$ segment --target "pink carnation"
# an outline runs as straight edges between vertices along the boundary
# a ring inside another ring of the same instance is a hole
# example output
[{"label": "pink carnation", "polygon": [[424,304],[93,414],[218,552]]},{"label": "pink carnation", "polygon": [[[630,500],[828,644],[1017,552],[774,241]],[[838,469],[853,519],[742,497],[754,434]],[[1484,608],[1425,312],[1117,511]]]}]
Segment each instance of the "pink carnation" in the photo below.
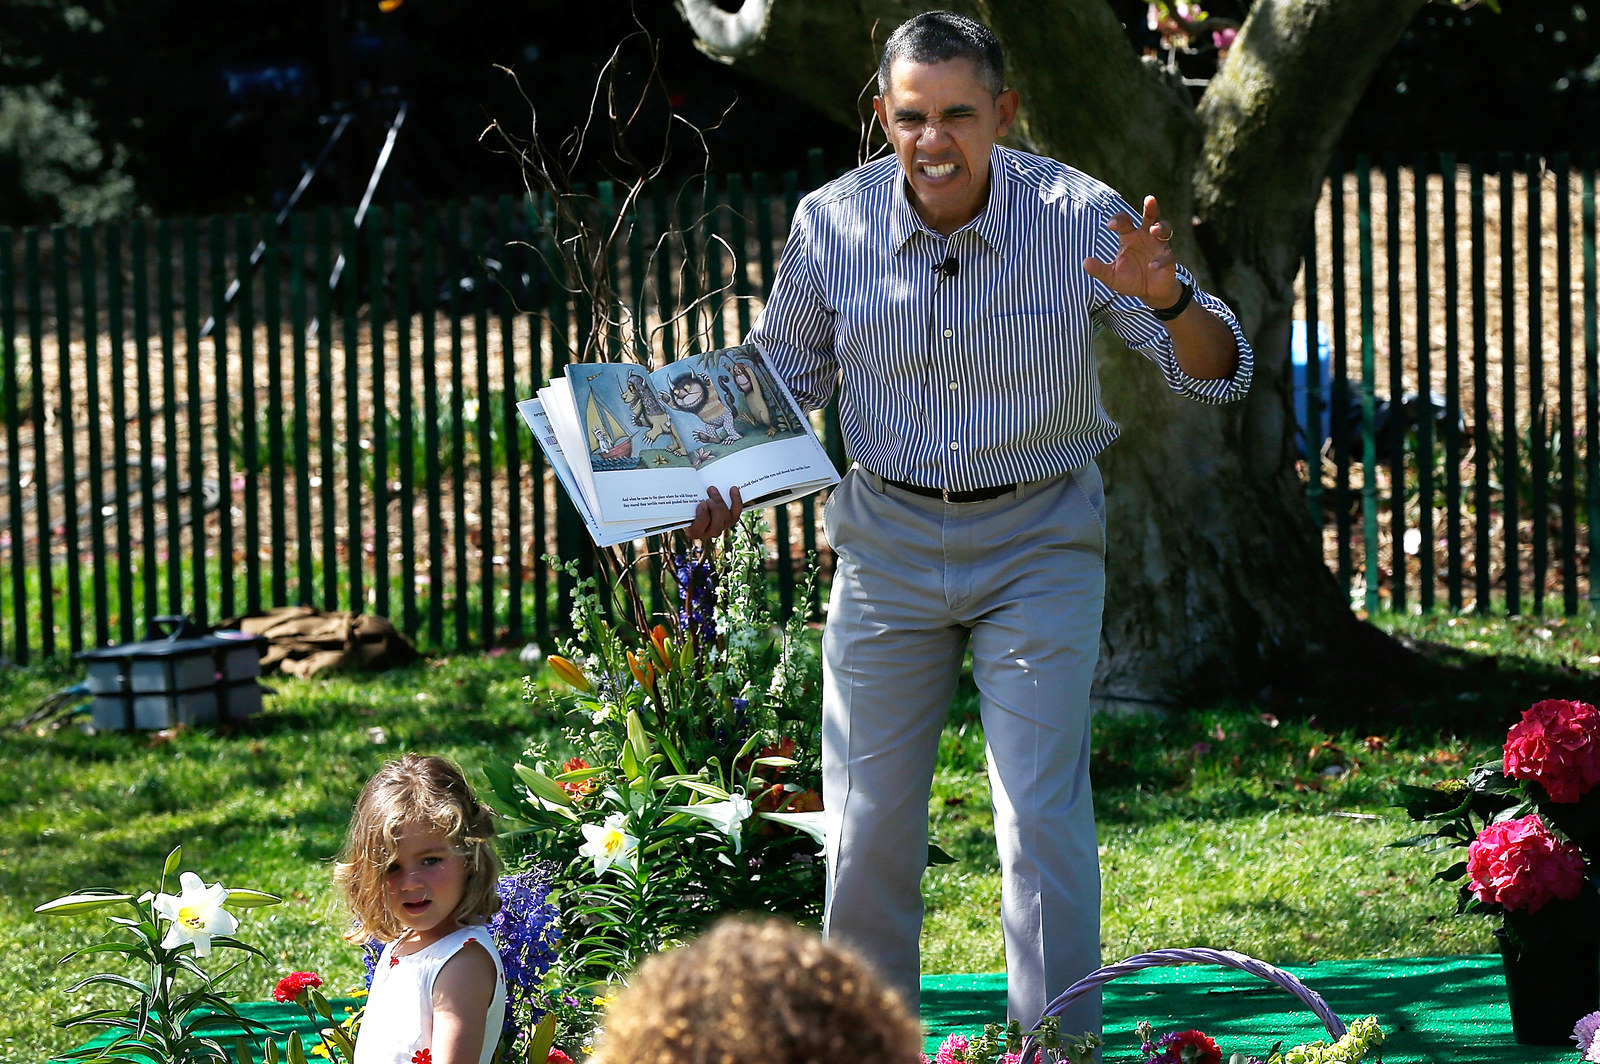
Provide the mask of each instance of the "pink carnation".
[{"label": "pink carnation", "polygon": [[1467,863],[1470,890],[1481,902],[1501,904],[1510,910],[1536,912],[1553,899],[1570,899],[1577,896],[1584,883],[1584,861],[1576,845],[1557,840],[1546,828],[1537,813],[1519,819],[1500,822],[1487,826],[1469,846]]},{"label": "pink carnation", "polygon": [[965,1053],[970,1043],[964,1035],[949,1035],[938,1048],[933,1064],[957,1064],[957,1053]]},{"label": "pink carnation", "polygon": [[1522,720],[1509,730],[1504,747],[1504,772],[1507,777],[1540,782],[1552,801],[1563,803],[1575,802],[1600,782],[1600,711],[1586,703],[1547,699],[1535,704],[1522,714]]}]

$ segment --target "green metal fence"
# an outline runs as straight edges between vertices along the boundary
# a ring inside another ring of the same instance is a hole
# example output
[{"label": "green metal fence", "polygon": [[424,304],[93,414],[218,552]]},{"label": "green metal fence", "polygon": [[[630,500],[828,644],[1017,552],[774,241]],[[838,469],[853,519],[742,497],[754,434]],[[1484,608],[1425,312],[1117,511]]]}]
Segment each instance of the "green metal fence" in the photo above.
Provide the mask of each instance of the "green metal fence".
[{"label": "green metal fence", "polygon": [[[582,527],[517,421],[512,400],[529,395],[584,343],[591,319],[552,273],[547,203],[501,199],[418,209],[292,215],[280,230],[268,216],[146,221],[91,228],[0,230],[0,403],[6,415],[0,497],[0,654],[16,661],[142,636],[145,617],[180,612],[209,622],[287,602],[385,613],[428,648],[465,648],[547,637],[558,617],[559,581],[541,557],[592,559]],[[1330,563],[1359,607],[1581,612],[1600,597],[1587,569],[1600,533],[1600,369],[1596,362],[1595,159],[1434,156],[1336,161],[1317,214],[1299,290],[1306,367],[1307,497]],[[637,346],[682,353],[738,342],[759,307],[800,192],[823,176],[816,165],[810,174],[731,176],[685,190],[651,189],[609,262]],[[774,581],[786,609],[794,603],[796,564],[818,545],[817,513],[809,501],[771,513]],[[824,440],[838,453],[837,420],[828,417]],[[616,190],[600,187],[594,202],[612,210]]]},{"label": "green metal fence", "polygon": [[1299,293],[1306,337],[1327,329],[1326,350],[1307,342],[1306,422],[1330,417],[1333,437],[1310,457],[1307,496],[1314,520],[1324,529],[1325,555],[1357,607],[1368,609],[1471,609],[1519,614],[1592,610],[1600,601],[1589,567],[1600,537],[1600,371],[1597,367],[1595,157],[1495,155],[1460,159],[1448,155],[1335,161],[1306,252]]}]

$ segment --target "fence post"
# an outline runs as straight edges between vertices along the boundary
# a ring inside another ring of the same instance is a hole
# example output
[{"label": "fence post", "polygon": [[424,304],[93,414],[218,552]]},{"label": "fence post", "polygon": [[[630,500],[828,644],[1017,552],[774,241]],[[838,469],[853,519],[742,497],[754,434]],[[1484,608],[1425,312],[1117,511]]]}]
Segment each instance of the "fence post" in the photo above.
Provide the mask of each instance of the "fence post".
[{"label": "fence post", "polygon": [[1445,474],[1447,595],[1450,609],[1460,611],[1463,602],[1462,577],[1461,483],[1460,479],[1462,414],[1460,401],[1457,237],[1458,221],[1456,202],[1457,169],[1454,154],[1446,153],[1440,155],[1441,185],[1441,230],[1444,254],[1444,281],[1446,404],[1444,451]]},{"label": "fence post", "polygon": [[71,359],[71,317],[70,307],[68,230],[65,225],[52,226],[53,283],[61,415],[59,431],[62,453],[63,528],[66,551],[66,581],[69,648],[73,653],[83,649],[82,613],[81,550],[78,521],[77,468],[75,406],[72,384],[81,377],[74,369]]},{"label": "fence post", "polygon": [[1485,250],[1483,245],[1485,230],[1483,172],[1482,156],[1475,156],[1470,162],[1471,232],[1473,332],[1474,420],[1472,430],[1474,461],[1474,504],[1475,558],[1474,563],[1475,611],[1481,614],[1491,609],[1491,587],[1490,468],[1489,435],[1491,424],[1488,402],[1487,361]]},{"label": "fence post", "polygon": [[45,408],[43,342],[43,293],[39,230],[29,227],[24,235],[24,270],[27,280],[28,318],[31,381],[32,385],[33,434],[35,514],[39,561],[41,654],[48,659],[55,653],[55,619],[53,557],[53,530],[50,515],[49,468],[43,412]]},{"label": "fence post", "polygon": [[[85,225],[78,228],[80,294],[82,319],[81,333],[84,344],[84,365],[74,368],[84,378],[87,421],[87,448],[86,465],[89,493],[88,531],[90,536],[95,646],[102,646],[110,641],[108,618],[109,600],[104,537],[104,468],[100,394],[100,369],[98,357],[98,311],[95,239],[93,227]],[[70,310],[58,306],[58,325],[63,316],[70,318]],[[76,479],[77,467],[69,467],[65,479]],[[69,513],[69,523],[75,523],[78,516]],[[67,417],[71,418],[70,407],[63,407]],[[70,352],[62,351],[63,357],[70,361]]]},{"label": "fence post", "polygon": [[1571,159],[1565,153],[1557,153],[1552,161],[1556,176],[1555,196],[1556,212],[1557,309],[1559,403],[1558,420],[1561,545],[1563,612],[1569,616],[1576,614],[1578,607],[1578,578],[1576,554],[1575,439],[1573,418],[1572,311],[1570,176]]},{"label": "fence post", "polygon": [[1371,216],[1370,159],[1358,155],[1356,162],[1357,175],[1361,351],[1362,368],[1361,395],[1363,453],[1362,462],[1362,500],[1365,588],[1364,606],[1369,614],[1376,613],[1380,604],[1378,586],[1380,580],[1378,510],[1376,478],[1375,395],[1375,336]]},{"label": "fence post", "polygon": [[[1549,543],[1547,410],[1544,399],[1544,373],[1542,343],[1542,161],[1535,155],[1526,158],[1527,262],[1528,297],[1527,312],[1528,393],[1531,457],[1531,494],[1529,515],[1532,523],[1532,582],[1533,614],[1543,614]],[[1514,550],[1518,543],[1516,530],[1512,528],[1510,544]]]},{"label": "fence post", "polygon": [[[25,538],[20,451],[20,401],[17,377],[14,233],[10,228],[0,228],[0,362],[0,384],[4,389],[7,455],[11,466],[6,477],[8,494],[12,612],[13,616],[13,660],[21,666],[29,662],[29,627],[28,622]],[[32,416],[37,424],[39,407],[34,407]]]},{"label": "fence post", "polygon": [[[250,217],[239,213],[234,219],[235,268],[238,288],[236,297],[239,332],[240,394],[240,463],[242,467],[244,536],[243,541],[245,585],[244,612],[252,615],[262,610],[260,548],[262,538],[259,491],[260,487],[260,419],[256,396],[257,387],[255,363],[255,272],[250,261],[255,245]],[[269,547],[275,558],[282,550],[282,542],[274,539]],[[218,332],[225,330],[226,321],[220,312],[216,318]]]},{"label": "fence post", "polygon": [[1430,338],[1431,304],[1429,294],[1431,234],[1428,206],[1429,157],[1419,152],[1413,159],[1413,201],[1416,328],[1415,337],[1419,399],[1417,457],[1419,473],[1419,606],[1423,613],[1431,612],[1435,604],[1436,569],[1434,556],[1435,536],[1433,511],[1435,490],[1434,477],[1435,448],[1433,434],[1435,411],[1432,388]]},{"label": "fence post", "polygon": [[[372,400],[371,433],[373,540],[373,609],[378,616],[390,618],[390,592],[388,508],[388,472],[389,468],[388,441],[385,293],[386,268],[384,211],[373,205],[364,220],[369,269],[368,286],[368,331],[371,349],[370,375]],[[396,380],[397,390],[409,387],[409,380]]]},{"label": "fence post", "polygon": [[212,216],[209,225],[209,242],[211,295],[211,319],[217,324],[211,335],[214,359],[213,399],[217,478],[218,550],[220,619],[234,615],[234,575],[232,529],[232,485],[230,452],[231,396],[228,376],[226,246],[223,216]]},{"label": "fence post", "polygon": [[1400,288],[1400,190],[1398,157],[1390,152],[1384,158],[1385,196],[1388,359],[1390,400],[1388,459],[1390,470],[1390,495],[1389,520],[1391,571],[1390,610],[1404,613],[1407,603],[1407,566],[1405,546],[1405,425],[1403,413],[1404,369]]},{"label": "fence post", "polygon": [[153,422],[150,336],[148,315],[150,303],[147,255],[147,230],[144,221],[134,220],[130,230],[130,255],[132,262],[133,302],[133,326],[139,418],[139,484],[141,527],[144,618],[158,615],[158,575],[161,570],[157,560]]},{"label": "fence post", "polygon": [[1515,287],[1515,228],[1512,222],[1514,211],[1514,159],[1508,152],[1499,155],[1499,200],[1501,247],[1500,254],[1502,387],[1502,438],[1501,475],[1503,512],[1502,547],[1505,557],[1506,612],[1508,616],[1520,615],[1520,548],[1518,538],[1519,512],[1517,398],[1516,386]]},{"label": "fence post", "polygon": [[[128,421],[126,405],[126,364],[124,348],[124,312],[122,230],[120,224],[106,225],[105,233],[107,330],[112,363],[111,371],[113,433],[112,453],[119,610],[119,639],[127,643],[134,639],[134,597],[128,467]],[[146,569],[143,576],[148,579],[153,575]]]}]

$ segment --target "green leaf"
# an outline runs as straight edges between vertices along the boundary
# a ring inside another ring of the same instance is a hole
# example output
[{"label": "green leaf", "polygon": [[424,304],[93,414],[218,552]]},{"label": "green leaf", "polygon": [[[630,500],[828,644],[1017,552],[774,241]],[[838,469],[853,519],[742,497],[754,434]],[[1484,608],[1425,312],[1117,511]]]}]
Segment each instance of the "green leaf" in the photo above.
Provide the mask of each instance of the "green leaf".
[{"label": "green leaf", "polygon": [[518,761],[513,767],[513,771],[535,796],[563,808],[570,808],[571,800],[565,791],[549,777]]},{"label": "green leaf", "polygon": [[928,846],[928,853],[927,866],[931,867],[955,863],[956,859],[936,843],[929,841]]},{"label": "green leaf", "polygon": [[59,963],[65,964],[89,955],[107,953],[117,953],[148,963],[153,963],[153,954],[141,944],[113,941],[98,944],[74,951],[63,957]]},{"label": "green leaf", "polygon": [[86,892],[62,897],[36,907],[34,913],[41,915],[61,916],[82,914],[124,902],[132,902],[135,896],[128,894],[92,892]]},{"label": "green leaf", "polygon": [[325,996],[318,988],[309,988],[308,997],[317,1014],[331,1021],[333,1017],[330,1004]]},{"label": "green leaf", "polygon": [[263,1042],[263,1053],[265,1060],[265,1064],[278,1064],[278,1051],[275,1042],[269,1038]]},{"label": "green leaf", "polygon": [[353,1059],[354,1053],[354,1044],[343,1029],[338,1027],[332,1027],[321,1029],[321,1035],[326,1042],[331,1042],[349,1059]]},{"label": "green leaf", "polygon": [[287,1042],[287,1057],[289,1064],[309,1064],[303,1048],[299,1031],[291,1032]]},{"label": "green leaf", "polygon": [[621,765],[624,775],[630,782],[638,779],[640,775],[640,768],[633,744],[630,742],[623,745],[621,752]]},{"label": "green leaf", "polygon": [[1437,873],[1434,878],[1443,882],[1453,882],[1461,879],[1467,874],[1468,868],[1467,863],[1463,860]]},{"label": "green leaf", "polygon": [[770,756],[756,759],[753,763],[755,765],[780,768],[785,768],[794,767],[800,763],[796,760],[792,758],[778,756]]},{"label": "green leaf", "polygon": [[226,906],[237,908],[252,908],[276,905],[284,902],[281,897],[265,892],[247,889],[230,889],[227,896]]},{"label": "green leaf", "polygon": [[178,845],[170,852],[164,863],[161,878],[160,890],[165,891],[168,878],[177,873],[182,856],[182,846]]},{"label": "green leaf", "polygon": [[78,981],[67,988],[66,993],[73,993],[86,986],[107,983],[130,989],[144,997],[153,997],[153,992],[149,985],[114,973],[96,973]]},{"label": "green leaf", "polygon": [[563,772],[553,777],[554,781],[558,783],[574,783],[583,782],[604,774],[608,770],[603,767],[587,767]]},{"label": "green leaf", "polygon": [[685,762],[681,754],[665,735],[658,735],[655,740],[660,746],[676,772],[681,775],[687,774]]},{"label": "green leaf", "polygon": [[254,1064],[254,1056],[248,1038],[241,1036],[234,1041],[234,1056],[239,1064]]}]

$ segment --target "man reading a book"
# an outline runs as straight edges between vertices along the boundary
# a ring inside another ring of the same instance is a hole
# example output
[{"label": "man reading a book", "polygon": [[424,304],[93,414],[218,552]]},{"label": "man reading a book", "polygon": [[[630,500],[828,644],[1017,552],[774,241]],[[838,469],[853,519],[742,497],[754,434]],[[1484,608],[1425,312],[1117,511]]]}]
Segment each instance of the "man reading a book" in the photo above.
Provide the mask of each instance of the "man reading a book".
[{"label": "man reading a book", "polygon": [[[997,145],[1017,115],[1019,95],[1004,85],[1001,47],[987,27],[962,16],[934,10],[903,23],[885,43],[874,107],[895,154],[864,165],[808,195],[798,207],[768,302],[750,335],[804,406],[821,407],[838,387],[841,425],[855,465],[828,499],[824,527],[838,559],[825,634],[823,749],[828,875],[825,928],[867,956],[916,1008],[929,792],[942,728],[968,646],[980,695],[1003,881],[1002,912],[1011,1017],[1031,1026],[1051,997],[1099,965],[1099,871],[1089,778],[1089,693],[1099,646],[1104,585],[1104,497],[1095,458],[1119,433],[1101,405],[1091,339],[1106,327],[1156,364],[1173,390],[1207,404],[1238,400],[1249,386],[1253,355],[1233,315],[1222,301],[1198,289],[1169,246],[1172,228],[1150,196],[1137,214],[1110,187],[1061,163]],[[740,510],[710,499],[690,532],[717,535]],[[1063,1017],[1063,1031],[1100,1029],[1097,998]]]}]

